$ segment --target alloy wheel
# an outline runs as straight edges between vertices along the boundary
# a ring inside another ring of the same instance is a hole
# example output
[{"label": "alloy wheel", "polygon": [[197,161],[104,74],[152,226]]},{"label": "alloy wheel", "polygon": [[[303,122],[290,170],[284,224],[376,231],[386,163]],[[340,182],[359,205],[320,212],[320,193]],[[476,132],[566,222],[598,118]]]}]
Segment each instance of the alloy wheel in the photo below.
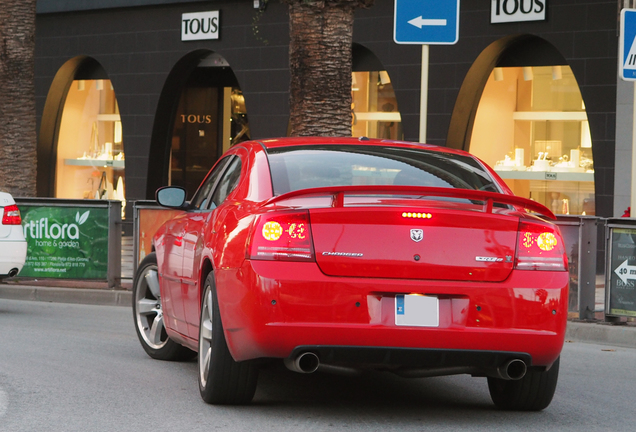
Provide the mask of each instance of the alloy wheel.
[{"label": "alloy wheel", "polygon": [[201,312],[201,326],[199,342],[199,363],[200,382],[204,389],[207,385],[208,377],[212,352],[212,340],[213,320],[214,314],[213,310],[212,291],[208,286],[204,294],[203,305]]},{"label": "alloy wheel", "polygon": [[135,299],[136,305],[136,321],[139,332],[145,343],[151,348],[157,350],[162,348],[166,345],[168,338],[164,325],[158,276],[157,265],[149,265],[143,270],[143,274],[137,280],[136,295]]}]

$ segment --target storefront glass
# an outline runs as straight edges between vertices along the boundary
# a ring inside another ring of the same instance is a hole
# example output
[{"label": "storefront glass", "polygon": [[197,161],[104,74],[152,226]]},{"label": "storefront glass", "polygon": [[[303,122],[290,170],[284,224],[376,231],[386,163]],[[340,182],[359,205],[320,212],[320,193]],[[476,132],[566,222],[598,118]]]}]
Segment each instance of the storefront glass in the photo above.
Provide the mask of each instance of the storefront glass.
[{"label": "storefront glass", "polygon": [[218,157],[218,130],[219,88],[184,88],[176,114],[172,140],[170,170],[170,184],[184,187],[188,192],[188,197],[192,196],[207,173]]},{"label": "storefront glass", "polygon": [[243,94],[237,86],[225,86],[231,82],[236,82],[230,71],[219,68],[197,68],[182,91],[174,120],[171,147],[170,172],[169,184],[185,187],[189,197],[193,195],[211,168],[223,152],[233,145],[250,139],[250,132]]},{"label": "storefront glass", "polygon": [[373,71],[369,72],[353,72],[352,77],[352,136],[364,136],[372,138],[379,138],[399,140],[403,138],[400,112],[398,110],[397,101],[389,75],[386,71]]},{"label": "storefront glass", "polygon": [[55,197],[73,199],[114,199],[122,201],[122,207],[125,207],[125,158],[122,140],[122,126],[117,101],[110,80],[100,79],[98,80],[74,80],[68,92],[64,106],[58,138],[55,189]]},{"label": "storefront glass", "polygon": [[594,169],[592,155],[592,145],[587,117],[579,87],[569,66],[548,66],[544,67],[514,67],[494,69],[483,92],[476,116],[471,138],[470,151],[494,168],[516,195],[527,197],[544,204],[556,214],[582,214],[593,215],[595,211]]}]

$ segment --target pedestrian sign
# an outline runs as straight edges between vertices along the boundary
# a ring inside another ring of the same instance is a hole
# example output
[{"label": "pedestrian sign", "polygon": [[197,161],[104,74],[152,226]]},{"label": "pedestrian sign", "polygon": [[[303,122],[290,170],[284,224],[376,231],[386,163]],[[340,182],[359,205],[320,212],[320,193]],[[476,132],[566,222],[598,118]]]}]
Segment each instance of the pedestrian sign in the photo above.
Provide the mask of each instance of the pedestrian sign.
[{"label": "pedestrian sign", "polygon": [[619,48],[619,69],[620,77],[626,81],[636,81],[636,9],[622,9],[621,14],[620,39]]},{"label": "pedestrian sign", "polygon": [[395,0],[394,19],[394,41],[399,44],[419,44],[423,45],[440,44],[455,44],[459,37],[459,12],[460,0]]}]

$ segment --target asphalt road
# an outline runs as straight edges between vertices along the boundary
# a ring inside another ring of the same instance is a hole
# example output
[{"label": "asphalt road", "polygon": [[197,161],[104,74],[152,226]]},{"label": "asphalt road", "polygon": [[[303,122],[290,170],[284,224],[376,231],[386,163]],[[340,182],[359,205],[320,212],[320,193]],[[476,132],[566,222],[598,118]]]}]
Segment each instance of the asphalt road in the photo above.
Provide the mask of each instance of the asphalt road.
[{"label": "asphalt road", "polygon": [[262,371],[254,404],[240,407],[206,405],[199,397],[196,378],[196,362],[176,363],[155,361],[146,356],[136,340],[130,308],[21,301],[0,299],[0,431],[142,431],[146,430],[229,431],[442,431],[492,431],[631,430],[636,420],[634,401],[636,350],[581,343],[566,343],[562,358],[560,383],[553,404],[541,413],[514,413],[498,411],[491,404],[485,379],[463,376],[407,380],[388,374],[373,374],[352,378],[318,374],[300,375],[277,367]]}]

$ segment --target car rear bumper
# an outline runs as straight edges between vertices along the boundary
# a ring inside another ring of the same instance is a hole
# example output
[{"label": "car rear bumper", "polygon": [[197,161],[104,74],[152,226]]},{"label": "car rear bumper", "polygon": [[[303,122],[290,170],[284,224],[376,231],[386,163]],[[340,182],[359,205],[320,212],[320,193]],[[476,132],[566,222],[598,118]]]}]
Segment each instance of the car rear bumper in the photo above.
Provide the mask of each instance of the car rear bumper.
[{"label": "car rear bumper", "polygon": [[[530,359],[528,365],[549,366],[560,354],[564,342],[567,314],[568,272],[514,271],[505,282],[493,283],[330,277],[322,274],[313,263],[292,263],[247,261],[241,269],[216,270],[217,288],[228,346],[236,361],[264,357],[287,358],[303,346],[377,347],[388,349],[460,351],[483,351],[499,353],[525,353]],[[439,324],[434,327],[398,326],[395,318],[396,294],[423,294],[439,298]]]},{"label": "car rear bumper", "polygon": [[26,241],[0,241],[0,276],[6,276],[14,269],[21,270],[25,262],[27,250],[27,245]]}]

